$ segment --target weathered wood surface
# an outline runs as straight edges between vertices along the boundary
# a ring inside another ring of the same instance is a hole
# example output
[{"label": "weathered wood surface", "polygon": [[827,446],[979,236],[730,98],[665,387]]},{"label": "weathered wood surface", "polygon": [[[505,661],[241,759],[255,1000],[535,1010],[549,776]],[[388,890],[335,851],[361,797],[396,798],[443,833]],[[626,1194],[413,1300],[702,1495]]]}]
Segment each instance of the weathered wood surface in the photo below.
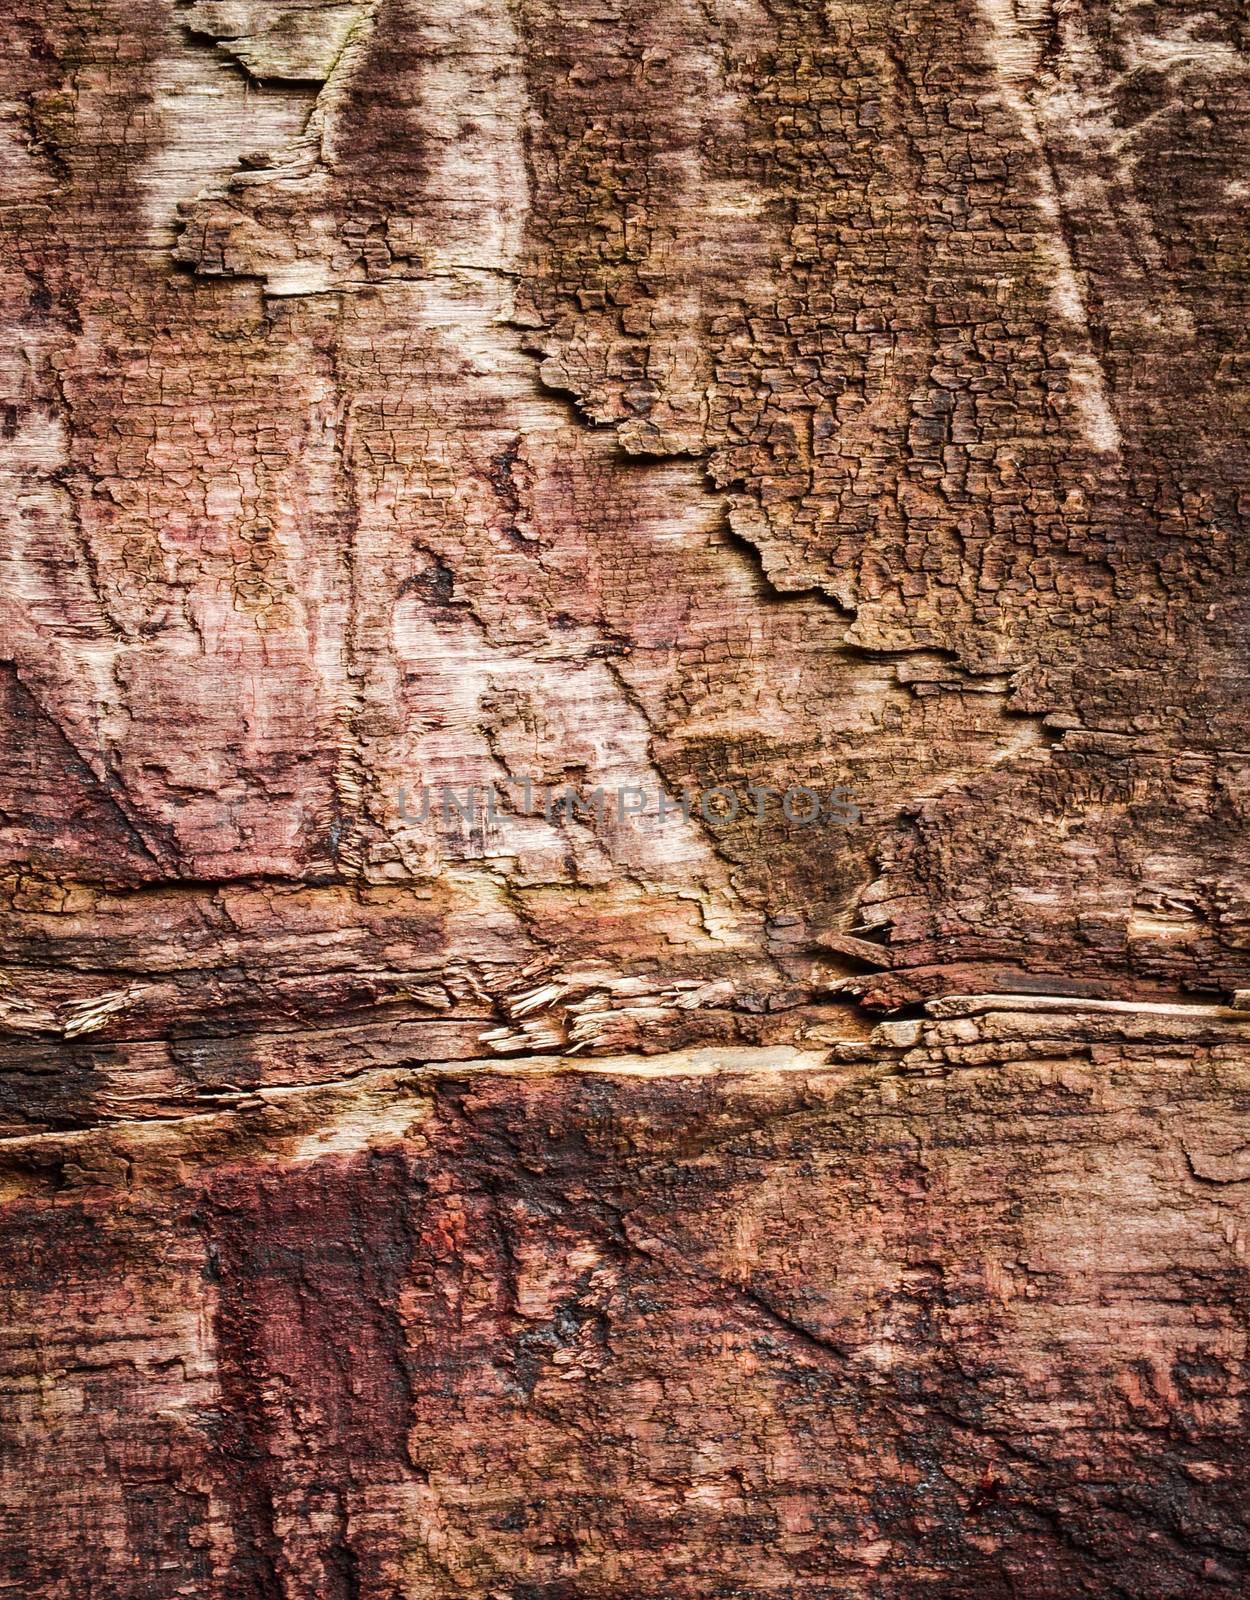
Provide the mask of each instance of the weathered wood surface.
[{"label": "weathered wood surface", "polygon": [[1003,1010],[884,1026],[872,1041],[829,1050],[717,1049],[591,1064],[549,1061],[370,1070],[347,1082],[261,1093],[222,1112],[14,1140],[6,1156],[4,1380],[20,1446],[4,1470],[9,1593],[50,1595],[524,1597],[528,1600],[738,1597],[1216,1596],[1242,1593],[1247,1575],[1245,1452],[1250,1017],[1191,1020]]},{"label": "weathered wood surface", "polygon": [[[1244,6],[1025,0],[308,3],[16,0],[3,58],[0,698],[0,1183],[8,1197],[4,1595],[624,1600],[625,1596],[1208,1596],[1245,1587],[1246,1028],[1226,1002],[1250,985],[1247,398],[1250,393],[1250,17]],[[852,787],[860,822],[812,826],[745,805],[737,819],[412,815],[399,791],[525,779],[552,788]]]}]

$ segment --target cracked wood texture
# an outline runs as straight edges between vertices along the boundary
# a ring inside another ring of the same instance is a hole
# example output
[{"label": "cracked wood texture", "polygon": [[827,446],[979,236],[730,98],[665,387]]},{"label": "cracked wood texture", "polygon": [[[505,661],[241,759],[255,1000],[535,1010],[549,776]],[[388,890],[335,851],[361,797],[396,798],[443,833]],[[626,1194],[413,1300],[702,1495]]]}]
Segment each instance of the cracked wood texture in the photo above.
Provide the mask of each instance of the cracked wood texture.
[{"label": "cracked wood texture", "polygon": [[[1242,0],[345,0],[13,0],[3,54],[0,697],[0,1596],[47,1600],[1204,1600],[1250,1589],[1247,1454],[1250,1012],[1227,1002],[1250,985],[1248,429],[1250,392],[1250,13]],[[470,818],[409,796],[524,779],[552,789],[852,788],[856,825],[802,824],[772,800],[729,819],[584,812]]]}]

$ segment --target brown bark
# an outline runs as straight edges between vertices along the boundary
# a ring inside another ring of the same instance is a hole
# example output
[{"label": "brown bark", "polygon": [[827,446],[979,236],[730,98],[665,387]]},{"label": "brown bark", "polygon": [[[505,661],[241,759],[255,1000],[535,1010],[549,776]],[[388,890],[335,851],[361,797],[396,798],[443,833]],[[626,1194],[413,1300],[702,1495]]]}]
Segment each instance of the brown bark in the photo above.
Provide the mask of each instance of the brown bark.
[{"label": "brown bark", "polygon": [[[18,0],[4,66],[3,612],[0,616],[0,1181],[5,1195],[5,1594],[618,1600],[629,1597],[1218,1596],[1245,1587],[1246,1087],[1250,929],[1245,563],[1250,24],[1243,7],[1035,0],[564,4]],[[512,796],[499,816],[466,820],[439,800],[472,785]],[[798,786],[855,805],[812,825],[780,802]],[[518,815],[518,782],[585,805]],[[713,786],[739,797],[734,819],[699,812]],[[641,787],[650,815],[618,812],[617,792]]]}]

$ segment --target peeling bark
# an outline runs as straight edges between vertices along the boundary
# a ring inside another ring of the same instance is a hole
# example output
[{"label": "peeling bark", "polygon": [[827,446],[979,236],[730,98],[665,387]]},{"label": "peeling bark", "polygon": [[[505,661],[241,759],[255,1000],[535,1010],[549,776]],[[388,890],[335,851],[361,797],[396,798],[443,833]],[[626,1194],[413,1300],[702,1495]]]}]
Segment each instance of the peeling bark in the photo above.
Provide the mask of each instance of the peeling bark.
[{"label": "peeling bark", "polygon": [[[628,1597],[1217,1596],[1246,1586],[1244,1113],[1250,914],[1245,435],[1250,26],[1242,7],[1045,0],[725,0],[299,3],[18,0],[4,70],[0,667],[0,1184],[4,1191],[5,1588],[14,1595],[622,1600]],[[785,792],[845,797],[836,821],[796,817]],[[510,796],[497,815],[430,800],[472,786]],[[711,790],[739,797],[733,817],[700,808]]]}]

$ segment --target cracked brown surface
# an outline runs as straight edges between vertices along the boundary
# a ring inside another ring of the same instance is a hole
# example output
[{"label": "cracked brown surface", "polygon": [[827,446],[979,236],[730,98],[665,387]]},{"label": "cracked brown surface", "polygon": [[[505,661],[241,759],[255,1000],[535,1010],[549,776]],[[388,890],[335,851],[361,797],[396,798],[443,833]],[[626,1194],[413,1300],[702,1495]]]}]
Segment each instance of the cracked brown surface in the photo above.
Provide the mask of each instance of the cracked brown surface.
[{"label": "cracked brown surface", "polygon": [[[1225,1003],[1250,983],[1245,551],[1250,28],[1244,7],[1067,0],[794,0],[282,4],[245,0],[18,0],[3,72],[0,694],[0,1182],[7,1197],[5,1594],[558,1600],[736,1596],[1221,1596],[1245,1586],[1245,1021]],[[736,821],[411,817],[399,791],[521,779],[560,788],[852,787],[862,818],[849,829],[742,811]]]},{"label": "cracked brown surface", "polygon": [[[605,1062],[371,1071],[347,1083],[265,1092],[224,1112],[15,1141],[9,1146],[5,1305],[16,1348],[5,1364],[25,1446],[6,1479],[12,1526],[36,1524],[56,1505],[65,1536],[40,1539],[8,1568],[16,1592],[121,1594],[617,1597],[1211,1595],[1238,1593],[1246,1571],[1243,1487],[1247,1094],[1245,1014],[1027,1013],[993,999],[834,1049],[713,1051]],[[78,1482],[83,1461],[108,1467]]]}]

